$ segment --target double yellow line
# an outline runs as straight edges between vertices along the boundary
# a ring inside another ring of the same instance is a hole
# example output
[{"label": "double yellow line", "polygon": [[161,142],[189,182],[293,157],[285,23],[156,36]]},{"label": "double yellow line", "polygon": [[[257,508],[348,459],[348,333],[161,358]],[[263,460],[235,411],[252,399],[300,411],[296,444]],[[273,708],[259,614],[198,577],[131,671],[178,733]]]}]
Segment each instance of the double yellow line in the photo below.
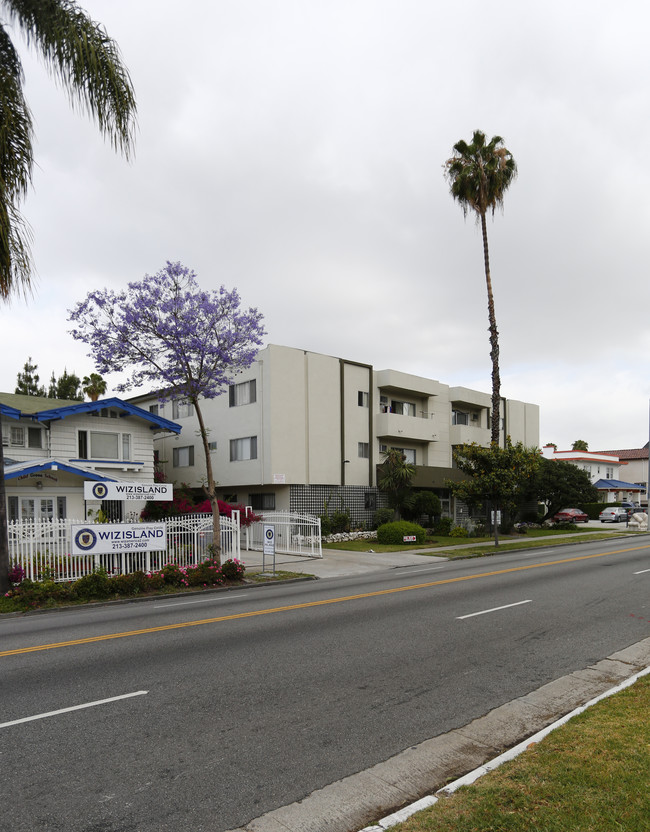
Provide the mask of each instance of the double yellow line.
[{"label": "double yellow line", "polygon": [[593,559],[648,548],[648,546],[638,546],[624,549],[528,565],[458,577],[370,592],[253,611],[197,620],[117,633],[113,633],[66,641],[20,648],[0,652],[0,657],[5,657],[92,643],[205,625],[228,621],[322,606],[388,595],[438,586],[545,567]]}]

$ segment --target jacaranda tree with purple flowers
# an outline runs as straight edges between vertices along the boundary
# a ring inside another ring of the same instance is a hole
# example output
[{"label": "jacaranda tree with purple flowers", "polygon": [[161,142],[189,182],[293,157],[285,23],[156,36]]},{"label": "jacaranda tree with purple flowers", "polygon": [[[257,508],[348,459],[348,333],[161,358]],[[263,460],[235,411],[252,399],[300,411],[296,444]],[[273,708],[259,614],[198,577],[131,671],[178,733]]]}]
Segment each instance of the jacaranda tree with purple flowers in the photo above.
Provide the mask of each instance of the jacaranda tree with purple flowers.
[{"label": "jacaranda tree with purple flowers", "polygon": [[265,332],[261,315],[256,308],[241,310],[238,290],[227,291],[222,285],[219,290],[205,291],[198,286],[195,272],[178,262],[167,262],[166,266],[155,275],[146,275],[141,281],[130,283],[126,291],[116,292],[107,289],[90,293],[70,311],[69,320],[75,324],[72,336],[88,345],[99,373],[128,372],[129,378],[114,388],[123,392],[144,385],[154,384],[162,401],[181,398],[192,403],[196,413],[205,456],[207,479],[204,488],[212,506],[215,559],[221,563],[219,511],[206,427],[201,408],[201,399],[213,399],[223,392],[236,374],[252,364]]}]

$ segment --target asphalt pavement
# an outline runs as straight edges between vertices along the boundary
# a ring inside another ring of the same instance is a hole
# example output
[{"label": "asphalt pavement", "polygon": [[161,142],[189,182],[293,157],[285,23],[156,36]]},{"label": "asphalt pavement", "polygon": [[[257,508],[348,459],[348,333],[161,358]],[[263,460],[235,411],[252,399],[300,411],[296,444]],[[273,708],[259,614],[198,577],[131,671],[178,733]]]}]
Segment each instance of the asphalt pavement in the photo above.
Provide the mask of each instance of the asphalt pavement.
[{"label": "asphalt pavement", "polygon": [[[528,694],[503,705],[464,726],[411,747],[383,762],[313,792],[302,800],[276,809],[231,832],[330,832],[381,831],[402,820],[449,782],[484,766],[489,769],[492,761],[508,749],[512,749],[562,718],[650,667],[650,642],[650,637],[619,651],[596,663],[555,680]],[[275,569],[307,573],[322,578],[356,575],[379,570],[404,568],[446,559],[435,553],[446,550],[434,549],[385,553],[369,553],[324,549],[322,559],[306,559],[276,555]],[[249,570],[263,565],[261,553],[244,552],[242,556]],[[624,531],[622,526],[591,521],[588,526],[620,534]],[[266,571],[270,571],[272,559],[266,556]]]}]

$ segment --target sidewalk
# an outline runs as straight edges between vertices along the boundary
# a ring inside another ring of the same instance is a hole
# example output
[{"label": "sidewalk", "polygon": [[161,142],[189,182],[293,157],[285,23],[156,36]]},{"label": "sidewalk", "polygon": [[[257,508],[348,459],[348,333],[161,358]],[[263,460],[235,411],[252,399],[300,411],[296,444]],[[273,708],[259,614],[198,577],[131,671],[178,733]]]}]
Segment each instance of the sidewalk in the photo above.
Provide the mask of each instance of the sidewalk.
[{"label": "sidewalk", "polygon": [[[279,553],[275,557],[275,569],[312,575],[323,578],[359,575],[385,569],[416,566],[426,566],[436,562],[445,562],[448,558],[434,554],[448,552],[451,547],[447,546],[413,550],[406,549],[401,551],[387,552],[361,552],[346,550],[322,549],[323,559],[295,556]],[[263,562],[262,552],[257,551],[242,551],[241,558],[247,569],[261,569]],[[625,528],[615,523],[593,526],[593,531],[623,532]],[[529,539],[524,535],[519,538],[506,537],[500,539],[504,544],[518,541],[525,542]],[[478,543],[470,540],[466,543],[453,545],[453,549],[474,548]],[[273,567],[273,557],[267,555],[265,559],[265,570],[271,572]],[[566,534],[567,543],[571,543],[574,537],[582,537],[581,533]],[[509,547],[503,551],[514,551],[516,547]]]}]

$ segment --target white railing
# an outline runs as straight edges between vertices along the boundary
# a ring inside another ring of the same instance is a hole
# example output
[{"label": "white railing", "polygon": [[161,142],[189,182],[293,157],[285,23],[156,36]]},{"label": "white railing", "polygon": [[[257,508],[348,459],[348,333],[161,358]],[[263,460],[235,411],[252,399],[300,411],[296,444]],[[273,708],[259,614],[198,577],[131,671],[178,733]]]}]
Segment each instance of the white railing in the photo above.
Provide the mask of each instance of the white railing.
[{"label": "white railing", "polygon": [[261,520],[245,528],[246,550],[263,550],[263,524],[269,524],[274,526],[275,534],[275,546],[276,552],[303,557],[322,558],[320,518],[310,515],[299,514],[292,512],[278,511],[274,512],[264,512]]},{"label": "white railing", "polygon": [[[10,562],[20,564],[29,580],[39,580],[47,576],[57,581],[72,581],[91,573],[95,568],[102,567],[111,575],[126,574],[140,570],[147,572],[159,571],[167,563],[173,562],[181,566],[197,565],[209,557],[208,546],[213,542],[212,515],[181,515],[166,519],[167,532],[166,549],[158,551],[71,555],[71,525],[86,522],[72,519],[9,523],[8,530]],[[220,516],[222,559],[240,559],[241,553],[239,511],[233,511],[232,518]]]}]

